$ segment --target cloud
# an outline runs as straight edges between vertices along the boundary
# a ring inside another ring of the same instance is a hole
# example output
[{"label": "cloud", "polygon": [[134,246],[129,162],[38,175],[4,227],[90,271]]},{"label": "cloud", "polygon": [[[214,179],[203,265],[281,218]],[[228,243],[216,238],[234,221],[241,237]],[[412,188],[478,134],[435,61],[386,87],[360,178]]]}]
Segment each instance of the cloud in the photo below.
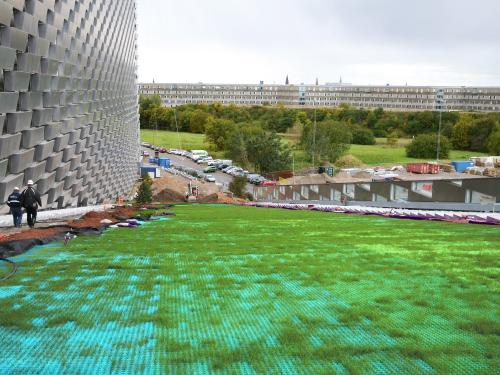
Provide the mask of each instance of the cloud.
[{"label": "cloud", "polygon": [[184,82],[259,82],[281,82],[288,73],[293,82],[313,82],[317,75],[322,82],[337,80],[341,74],[346,80],[359,84],[384,84],[388,82],[401,84],[470,85],[500,85],[500,47],[500,24],[496,19],[500,11],[500,0],[440,0],[405,1],[401,0],[257,0],[249,1],[231,0],[193,1],[185,2],[173,0],[139,0],[138,9],[139,53],[139,79],[143,81]]}]

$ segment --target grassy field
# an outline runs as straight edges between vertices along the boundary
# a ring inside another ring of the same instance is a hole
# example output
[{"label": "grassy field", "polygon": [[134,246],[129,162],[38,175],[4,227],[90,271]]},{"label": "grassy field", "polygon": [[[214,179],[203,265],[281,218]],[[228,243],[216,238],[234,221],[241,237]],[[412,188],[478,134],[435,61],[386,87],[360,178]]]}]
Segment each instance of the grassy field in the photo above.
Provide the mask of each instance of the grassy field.
[{"label": "grassy field", "polygon": [[2,349],[0,373],[81,374],[107,373],[184,374],[198,373],[355,374],[449,373],[460,374],[498,374],[500,353],[499,287],[498,280],[500,238],[496,227],[438,222],[409,221],[376,217],[302,211],[207,205],[175,206],[176,217],[147,224],[137,229],[110,229],[101,237],[76,238],[67,246],[57,243],[35,249],[15,259],[20,265],[18,274],[0,287],[0,342]]},{"label": "grassy field", "polygon": [[[390,147],[385,144],[385,139],[378,137],[376,145],[351,145],[349,153],[361,160],[365,164],[371,166],[389,164],[393,164],[423,161],[425,159],[416,159],[406,157],[404,145],[410,141],[406,139],[399,139],[397,147]],[[141,140],[147,142],[153,143],[160,146],[170,148],[195,149],[208,149],[208,145],[205,141],[204,134],[182,133],[163,131],[141,130]],[[453,150],[450,154],[450,160],[466,160],[473,156],[478,156],[485,155],[480,153],[467,151],[459,151]],[[306,161],[304,152],[300,150],[294,150],[295,162],[295,168],[298,170],[309,166],[310,162]],[[295,135],[284,135],[284,139],[291,145],[295,145],[297,138]],[[217,157],[223,157],[223,152],[213,153]]]},{"label": "grassy field", "polygon": [[206,149],[209,147],[205,142],[205,136],[202,134],[179,132],[179,133],[168,131],[141,130],[141,141],[151,143],[163,147],[189,150],[194,149]]}]

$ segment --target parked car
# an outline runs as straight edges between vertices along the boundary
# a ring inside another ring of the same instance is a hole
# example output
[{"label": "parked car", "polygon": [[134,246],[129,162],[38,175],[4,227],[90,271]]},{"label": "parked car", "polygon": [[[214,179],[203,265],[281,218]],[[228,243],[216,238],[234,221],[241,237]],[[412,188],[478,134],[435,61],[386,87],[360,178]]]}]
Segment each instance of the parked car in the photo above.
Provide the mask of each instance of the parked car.
[{"label": "parked car", "polygon": [[211,156],[210,158],[209,156],[207,157],[202,157],[197,160],[197,163],[200,164],[206,163],[212,160],[213,160]]},{"label": "parked car", "polygon": [[205,175],[205,180],[208,182],[215,182],[216,180],[212,175],[208,174],[209,175]]},{"label": "parked car", "polygon": [[234,168],[230,170],[229,174],[233,176],[240,176],[244,175],[243,170],[242,168],[238,167],[234,167]]},{"label": "parked car", "polygon": [[167,153],[167,149],[165,148],[160,148],[159,151],[161,153]]},{"label": "parked car", "polygon": [[217,168],[214,166],[207,166],[204,170],[205,173],[212,173],[217,171]]},{"label": "parked car", "polygon": [[258,180],[258,179],[262,177],[262,176],[259,175],[259,174],[251,173],[247,175],[247,178],[248,182],[253,183]]},{"label": "parked car", "polygon": [[259,185],[266,180],[263,176],[258,176],[258,177],[254,179],[252,183],[256,185]]}]

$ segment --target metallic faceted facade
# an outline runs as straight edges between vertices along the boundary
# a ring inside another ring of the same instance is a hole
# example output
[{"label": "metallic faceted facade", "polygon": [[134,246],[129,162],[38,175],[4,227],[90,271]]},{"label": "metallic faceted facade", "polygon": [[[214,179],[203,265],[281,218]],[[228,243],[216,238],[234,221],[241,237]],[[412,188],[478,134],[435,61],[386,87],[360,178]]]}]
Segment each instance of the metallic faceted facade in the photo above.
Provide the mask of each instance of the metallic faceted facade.
[{"label": "metallic faceted facade", "polygon": [[8,208],[3,204],[14,187],[23,187],[31,178],[42,195],[43,208],[57,208],[98,203],[129,194],[137,177],[139,148],[139,133],[136,65],[136,0],[0,0],[0,213]]}]

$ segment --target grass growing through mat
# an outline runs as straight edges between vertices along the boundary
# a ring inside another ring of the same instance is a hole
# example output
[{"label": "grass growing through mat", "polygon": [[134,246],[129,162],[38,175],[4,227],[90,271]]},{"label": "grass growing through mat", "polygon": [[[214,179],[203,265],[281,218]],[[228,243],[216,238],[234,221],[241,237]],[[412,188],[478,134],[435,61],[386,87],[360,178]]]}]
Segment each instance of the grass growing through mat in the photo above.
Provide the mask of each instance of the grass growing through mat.
[{"label": "grass growing through mat", "polygon": [[495,373],[498,369],[500,336],[498,279],[500,239],[498,228],[460,224],[399,220],[376,217],[239,207],[187,205],[174,207],[177,216],[161,222],[152,222],[140,228],[110,230],[100,237],[75,239],[67,247],[57,244],[36,249],[16,259],[20,267],[17,276],[0,286],[0,343],[4,349],[0,372],[83,373],[251,373]]}]

